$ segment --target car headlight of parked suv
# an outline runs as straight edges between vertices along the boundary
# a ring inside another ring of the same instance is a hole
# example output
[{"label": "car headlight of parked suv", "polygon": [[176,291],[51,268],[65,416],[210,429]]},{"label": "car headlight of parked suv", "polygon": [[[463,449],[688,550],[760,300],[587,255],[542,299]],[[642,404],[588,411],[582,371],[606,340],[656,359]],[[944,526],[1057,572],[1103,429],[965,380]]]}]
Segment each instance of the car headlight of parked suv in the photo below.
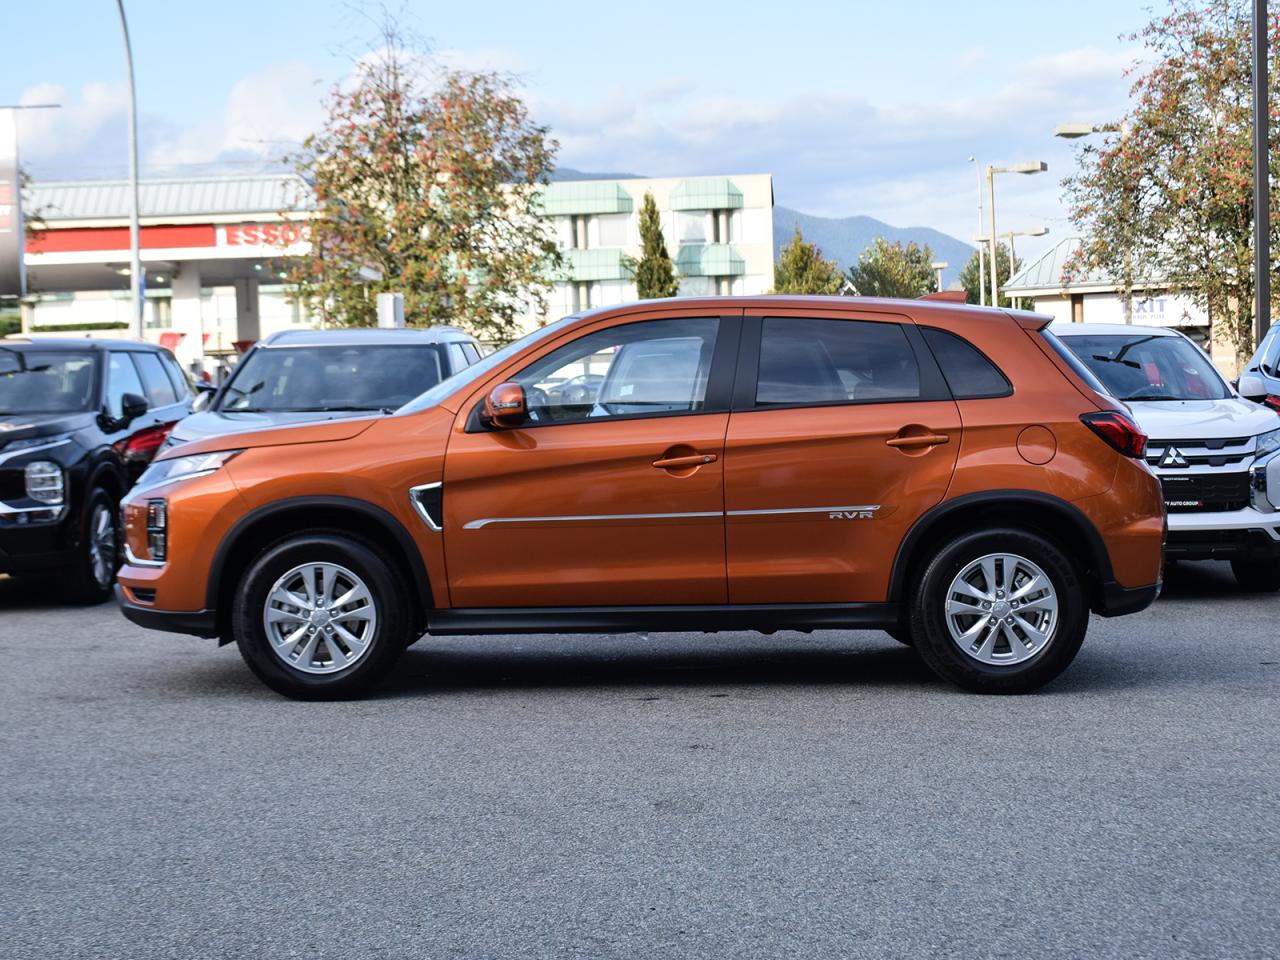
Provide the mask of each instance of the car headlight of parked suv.
[{"label": "car headlight of parked suv", "polygon": [[1257,438],[1257,455],[1260,457],[1271,453],[1280,449],[1280,429],[1276,429],[1260,435]]},{"label": "car headlight of parked suv", "polygon": [[52,461],[38,460],[29,463],[24,467],[25,490],[28,497],[39,502],[54,505],[63,503],[65,492],[64,472],[60,465]]},{"label": "car headlight of parked suv", "polygon": [[155,461],[151,464],[138,481],[138,488],[150,487],[183,479],[189,479],[214,473],[243,450],[229,450],[211,452]]}]

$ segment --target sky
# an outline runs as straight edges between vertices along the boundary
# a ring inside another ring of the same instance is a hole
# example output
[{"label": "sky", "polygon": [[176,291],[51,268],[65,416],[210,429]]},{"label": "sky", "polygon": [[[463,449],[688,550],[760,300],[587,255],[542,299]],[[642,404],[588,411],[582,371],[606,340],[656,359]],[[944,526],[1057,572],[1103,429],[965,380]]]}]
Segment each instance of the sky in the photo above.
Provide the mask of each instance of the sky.
[{"label": "sky", "polygon": [[[777,204],[824,216],[869,215],[897,226],[931,226],[968,241],[977,233],[977,184],[972,155],[983,164],[1044,160],[1048,174],[999,177],[997,195],[1000,231],[1049,227],[1050,237],[1018,245],[1030,254],[1071,232],[1060,184],[1073,167],[1072,146],[1051,136],[1058,121],[1105,122],[1123,111],[1139,47],[1125,36],[1141,28],[1161,0],[1084,0],[1051,4],[944,0],[778,3],[646,0],[614,4],[568,0],[468,3],[409,0],[391,7],[446,65],[500,70],[515,75],[537,122],[547,124],[560,143],[558,164],[582,170],[663,176],[772,173]],[[143,176],[261,170],[322,123],[322,97],[373,44],[379,5],[337,0],[125,0],[135,53]],[[0,104],[59,102],[61,110],[24,111],[19,124],[23,164],[36,179],[78,179],[125,175],[127,86],[116,5],[108,0],[56,0],[5,4],[10,42],[0,60]]]}]

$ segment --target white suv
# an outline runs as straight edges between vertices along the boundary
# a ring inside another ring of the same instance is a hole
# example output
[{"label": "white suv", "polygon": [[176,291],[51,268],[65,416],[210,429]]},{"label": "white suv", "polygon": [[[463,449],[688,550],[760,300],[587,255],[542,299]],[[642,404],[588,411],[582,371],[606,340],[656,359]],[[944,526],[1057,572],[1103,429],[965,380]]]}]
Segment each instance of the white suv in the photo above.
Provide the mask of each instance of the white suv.
[{"label": "white suv", "polygon": [[1128,406],[1140,427],[1148,434],[1147,461],[1161,479],[1168,516],[1167,559],[1228,559],[1238,582],[1246,589],[1264,591],[1280,590],[1280,417],[1275,410],[1243,398],[1234,391],[1199,347],[1184,335],[1166,328],[1104,324],[1054,324],[1046,331],[1065,343],[1109,394]]}]

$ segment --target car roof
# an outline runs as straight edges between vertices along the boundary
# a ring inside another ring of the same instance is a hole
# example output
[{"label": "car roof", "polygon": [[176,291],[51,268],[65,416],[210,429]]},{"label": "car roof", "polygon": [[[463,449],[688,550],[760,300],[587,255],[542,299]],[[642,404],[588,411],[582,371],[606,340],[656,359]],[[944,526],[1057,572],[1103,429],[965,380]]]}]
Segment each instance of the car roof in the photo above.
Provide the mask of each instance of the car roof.
[{"label": "car roof", "polygon": [[18,334],[8,336],[0,340],[0,347],[31,348],[43,350],[141,350],[164,352],[165,348],[142,340],[116,338],[80,337],[52,337],[38,336],[30,337]]},{"label": "car roof", "polygon": [[474,342],[474,338],[459,328],[448,326],[434,326],[426,328],[352,328],[317,330],[290,330],[273,333],[258,342],[257,347],[287,347],[336,346],[457,342]]},{"label": "car roof", "polygon": [[1178,331],[1169,328],[1141,325],[1106,323],[1055,323],[1048,329],[1058,337],[1097,335],[1181,336]]}]

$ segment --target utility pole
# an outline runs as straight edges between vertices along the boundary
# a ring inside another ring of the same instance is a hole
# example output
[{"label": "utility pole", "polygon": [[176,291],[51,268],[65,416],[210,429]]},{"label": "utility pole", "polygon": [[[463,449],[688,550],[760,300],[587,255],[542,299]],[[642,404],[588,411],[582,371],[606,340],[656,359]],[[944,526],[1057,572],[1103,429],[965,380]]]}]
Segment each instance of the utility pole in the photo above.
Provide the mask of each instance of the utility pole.
[{"label": "utility pole", "polygon": [[[977,183],[977,217],[978,234],[982,234],[984,230],[984,212],[982,179],[980,163],[974,155],[968,158],[974,163]],[[985,305],[986,299],[985,254],[983,247],[980,243],[977,250],[979,262],[979,305]]]},{"label": "utility pole", "polygon": [[1253,62],[1253,117],[1254,225],[1254,265],[1256,298],[1255,343],[1260,343],[1270,327],[1271,295],[1270,231],[1269,102],[1268,52],[1269,28],[1267,0],[1253,0],[1252,44]]},{"label": "utility pole", "polygon": [[141,339],[143,331],[143,306],[145,283],[141,265],[140,250],[137,122],[136,91],[130,38],[123,0],[116,0],[122,29],[129,88],[129,108],[128,112],[129,144],[130,243],[131,257],[130,282],[132,308],[128,333]]}]

